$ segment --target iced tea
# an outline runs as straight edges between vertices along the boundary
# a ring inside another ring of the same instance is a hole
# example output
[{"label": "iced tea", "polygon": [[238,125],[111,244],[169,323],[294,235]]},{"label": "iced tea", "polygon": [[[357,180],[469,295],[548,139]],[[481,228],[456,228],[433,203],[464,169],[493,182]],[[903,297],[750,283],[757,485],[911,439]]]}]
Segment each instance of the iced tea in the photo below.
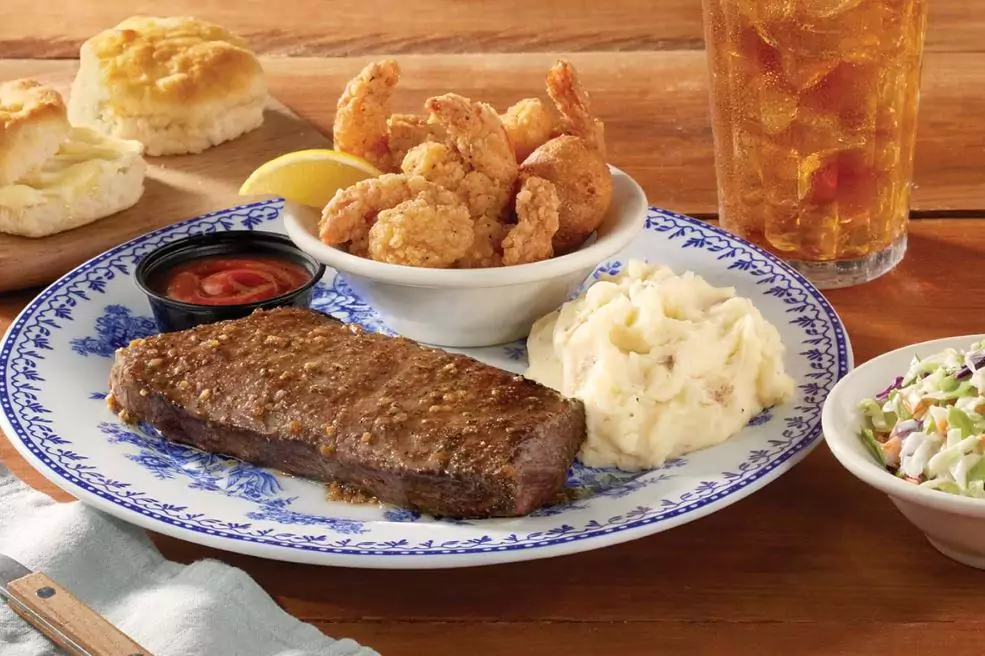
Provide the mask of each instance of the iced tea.
[{"label": "iced tea", "polygon": [[905,251],[920,75],[926,20],[926,0],[704,0],[706,41],[711,75],[712,113],[722,226],[781,255],[823,287],[845,286],[871,279],[894,267]]}]

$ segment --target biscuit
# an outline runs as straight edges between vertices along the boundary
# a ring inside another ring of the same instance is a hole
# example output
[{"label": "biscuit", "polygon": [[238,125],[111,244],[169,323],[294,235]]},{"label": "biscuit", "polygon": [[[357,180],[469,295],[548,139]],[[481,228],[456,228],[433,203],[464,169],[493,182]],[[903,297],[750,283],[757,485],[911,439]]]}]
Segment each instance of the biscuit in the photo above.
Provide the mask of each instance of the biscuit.
[{"label": "biscuit", "polygon": [[0,186],[11,184],[29,172],[37,168],[56,153],[60,145],[68,136],[71,128],[66,113],[66,108],[62,98],[56,91],[34,80],[23,79],[0,83]]},{"label": "biscuit", "polygon": [[134,205],[142,195],[146,165],[141,155],[143,146],[138,142],[120,140],[102,135],[88,128],[74,128],[57,153],[41,166],[15,184],[0,187],[0,232],[31,238],[44,237],[88,224]]},{"label": "biscuit", "polygon": [[260,126],[267,97],[267,88],[260,62],[242,39],[221,27],[190,17],[165,18],[136,16],[94,36],[83,44],[80,54],[80,69],[73,83],[68,110],[72,124],[90,126],[108,135],[143,142],[148,155],[168,155],[200,152],[210,147],[235,138]]}]

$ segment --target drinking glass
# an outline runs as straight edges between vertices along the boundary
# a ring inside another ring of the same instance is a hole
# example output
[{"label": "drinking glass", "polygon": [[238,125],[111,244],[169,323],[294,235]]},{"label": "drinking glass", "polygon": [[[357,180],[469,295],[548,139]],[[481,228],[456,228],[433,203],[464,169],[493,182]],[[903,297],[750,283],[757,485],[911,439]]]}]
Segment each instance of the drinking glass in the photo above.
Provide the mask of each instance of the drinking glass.
[{"label": "drinking glass", "polygon": [[871,280],[892,269],[905,254],[920,79],[927,12],[926,0],[703,0],[706,42],[710,70],[713,128],[721,226],[781,256],[821,288],[843,287]]}]

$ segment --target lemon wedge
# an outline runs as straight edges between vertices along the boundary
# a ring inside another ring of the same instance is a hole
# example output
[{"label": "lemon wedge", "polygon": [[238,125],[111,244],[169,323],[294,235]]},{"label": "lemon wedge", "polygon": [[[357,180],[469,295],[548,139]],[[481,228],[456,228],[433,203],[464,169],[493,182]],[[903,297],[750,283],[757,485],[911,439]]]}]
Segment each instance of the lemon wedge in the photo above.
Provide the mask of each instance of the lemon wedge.
[{"label": "lemon wedge", "polygon": [[367,161],[359,157],[339,151],[324,149],[312,149],[287,153],[267,162],[255,170],[239,188],[239,195],[275,195],[300,204],[320,208],[324,207],[339,189],[346,188],[361,180],[382,175],[380,171]]}]

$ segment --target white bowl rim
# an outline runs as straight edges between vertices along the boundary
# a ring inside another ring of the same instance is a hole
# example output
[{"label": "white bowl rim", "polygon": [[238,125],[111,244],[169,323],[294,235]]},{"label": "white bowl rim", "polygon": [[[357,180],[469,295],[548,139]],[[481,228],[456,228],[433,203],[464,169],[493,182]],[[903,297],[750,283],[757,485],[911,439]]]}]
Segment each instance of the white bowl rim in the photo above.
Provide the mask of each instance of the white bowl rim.
[{"label": "white bowl rim", "polygon": [[[560,277],[583,269],[590,270],[625,248],[643,229],[648,208],[647,198],[641,186],[628,174],[610,165],[613,177],[613,204],[609,211],[616,213],[612,229],[589,245],[571,253],[534,263],[492,268],[466,269],[434,269],[384,263],[353,255],[323,243],[304,226],[297,216],[298,206],[286,201],[282,214],[288,234],[299,248],[337,271],[360,276],[377,281],[401,285],[442,288],[475,288],[517,285]],[[625,194],[626,198],[621,206],[616,206],[617,193]]]},{"label": "white bowl rim", "polygon": [[[877,390],[859,394],[860,390],[853,389],[853,384],[861,373],[882,367],[886,361],[905,354],[911,357],[919,351],[932,354],[948,348],[965,349],[973,343],[985,340],[985,334],[969,334],[935,339],[909,345],[882,354],[853,369],[832,388],[822,409],[822,429],[825,441],[835,458],[850,472],[861,480],[893,497],[932,509],[969,516],[985,517],[985,500],[961,496],[927,488],[902,480],[875,462],[867,453],[863,455],[850,448],[848,444],[862,443],[858,433],[836,430],[838,422],[835,415],[843,400],[851,400],[853,404],[873,395]],[[895,376],[901,375],[906,372],[894,370],[887,375],[885,385],[889,384]]]}]

